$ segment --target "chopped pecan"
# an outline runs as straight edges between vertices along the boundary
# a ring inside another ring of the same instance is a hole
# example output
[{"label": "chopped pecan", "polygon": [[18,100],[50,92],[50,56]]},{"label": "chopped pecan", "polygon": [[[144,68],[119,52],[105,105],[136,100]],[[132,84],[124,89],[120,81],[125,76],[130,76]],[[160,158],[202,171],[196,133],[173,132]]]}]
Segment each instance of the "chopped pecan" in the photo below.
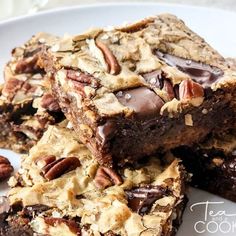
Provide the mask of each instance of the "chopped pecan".
[{"label": "chopped pecan", "polygon": [[41,100],[41,106],[45,109],[49,111],[56,112],[60,111],[60,107],[57,101],[53,95],[49,93],[45,94],[44,94]]},{"label": "chopped pecan", "polygon": [[47,155],[45,156],[39,157],[35,162],[38,167],[42,168],[48,165],[56,160],[56,156],[52,155]]},{"label": "chopped pecan", "polygon": [[80,166],[80,162],[78,158],[74,157],[68,157],[66,158],[61,158],[50,163],[42,168],[42,173],[44,177],[48,180],[52,180],[57,178],[66,173],[75,169]]},{"label": "chopped pecan", "polygon": [[14,169],[11,164],[9,160],[6,157],[0,156],[0,181],[2,181],[10,177],[10,176]]},{"label": "chopped pecan", "polygon": [[66,224],[70,230],[78,236],[82,235],[81,234],[81,230],[78,224],[73,220],[71,220],[60,218],[58,218],[48,217],[44,219],[45,223],[51,226],[55,227],[61,224]]},{"label": "chopped pecan", "polygon": [[20,90],[24,83],[24,82],[14,78],[10,78],[12,79],[7,80],[3,87],[2,91],[2,95],[9,99],[12,99],[15,95],[18,90]]},{"label": "chopped pecan", "polygon": [[151,17],[150,19],[146,19],[136,23],[124,26],[118,30],[122,31],[120,32],[132,33],[145,29],[148,25],[149,24],[153,22],[154,21]]},{"label": "chopped pecan", "polygon": [[18,61],[18,63],[17,63],[15,68],[15,72],[19,74],[24,73],[34,73],[40,71],[41,71],[41,69],[38,65],[37,63],[38,61],[38,57],[36,54],[35,56],[27,58],[24,58]]},{"label": "chopped pecan", "polygon": [[93,88],[98,88],[99,84],[97,80],[91,75],[76,71],[72,70],[67,70],[67,72],[66,77],[72,81],[73,81],[74,86],[77,91],[84,97],[85,95],[84,87],[87,86],[89,86]]},{"label": "chopped pecan", "polygon": [[123,183],[122,179],[113,169],[105,167],[99,167],[96,173],[95,178],[95,182],[96,186],[100,189],[105,189],[107,187],[114,185],[119,185]]},{"label": "chopped pecan", "polygon": [[204,91],[203,87],[199,84],[189,79],[182,81],[179,86],[179,97],[181,101],[189,101],[192,105],[197,106],[198,106],[203,102],[204,96]]},{"label": "chopped pecan", "polygon": [[109,67],[109,73],[114,74],[112,75],[116,75],[120,73],[121,69],[121,68],[116,58],[111,51],[105,44],[98,40],[96,42],[97,47],[103,52],[103,53],[105,60],[107,63]]}]

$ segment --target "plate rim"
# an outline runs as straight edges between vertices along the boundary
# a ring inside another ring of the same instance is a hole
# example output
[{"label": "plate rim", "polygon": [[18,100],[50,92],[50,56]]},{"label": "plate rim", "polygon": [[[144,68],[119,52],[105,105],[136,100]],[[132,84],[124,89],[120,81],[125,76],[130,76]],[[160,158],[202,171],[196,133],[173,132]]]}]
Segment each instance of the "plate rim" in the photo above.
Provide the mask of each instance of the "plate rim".
[{"label": "plate rim", "polygon": [[108,7],[116,7],[114,6],[125,7],[140,6],[142,7],[149,6],[149,7],[153,6],[157,7],[158,6],[170,7],[182,9],[188,9],[204,11],[212,12],[216,13],[216,12],[224,14],[229,14],[236,17],[236,12],[224,9],[222,9],[215,7],[211,7],[209,8],[205,6],[199,6],[188,4],[169,3],[161,2],[131,2],[125,1],[123,2],[118,2],[120,3],[115,2],[97,3],[84,4],[78,5],[66,6],[58,7],[50,9],[40,11],[35,13],[13,17],[4,20],[4,19],[0,21],[0,27],[7,25],[13,24],[18,21],[22,21],[30,19],[35,18],[41,17],[45,15],[55,14],[64,12],[77,11],[83,9],[101,8]]}]

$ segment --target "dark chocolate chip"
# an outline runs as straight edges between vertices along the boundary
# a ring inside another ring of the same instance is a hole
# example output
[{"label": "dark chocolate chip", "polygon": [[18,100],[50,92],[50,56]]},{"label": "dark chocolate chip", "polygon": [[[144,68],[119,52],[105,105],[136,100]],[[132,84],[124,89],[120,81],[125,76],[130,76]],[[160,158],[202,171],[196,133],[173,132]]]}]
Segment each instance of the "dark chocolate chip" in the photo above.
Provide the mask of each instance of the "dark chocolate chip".
[{"label": "dark chocolate chip", "polygon": [[166,62],[168,65],[177,67],[180,70],[187,74],[195,81],[200,84],[205,88],[209,88],[213,83],[220,79],[223,75],[224,74],[222,70],[216,67],[201,63],[191,60],[189,60],[172,55],[167,53],[163,53],[157,50],[156,53],[157,57],[162,60]]},{"label": "dark chocolate chip", "polygon": [[164,103],[160,97],[151,90],[145,87],[138,87],[140,88],[130,89],[125,91],[121,91],[116,94],[117,99],[118,99],[121,104],[130,108],[134,110],[135,115],[140,119],[149,117],[156,116],[159,114],[161,108],[164,104]]},{"label": "dark chocolate chip", "polygon": [[128,197],[128,204],[131,209],[141,215],[147,214],[150,210],[155,201],[163,197],[167,194],[167,189],[162,187],[163,186],[152,186],[148,185],[148,186],[138,188],[130,190],[131,191],[126,191],[126,193]]}]

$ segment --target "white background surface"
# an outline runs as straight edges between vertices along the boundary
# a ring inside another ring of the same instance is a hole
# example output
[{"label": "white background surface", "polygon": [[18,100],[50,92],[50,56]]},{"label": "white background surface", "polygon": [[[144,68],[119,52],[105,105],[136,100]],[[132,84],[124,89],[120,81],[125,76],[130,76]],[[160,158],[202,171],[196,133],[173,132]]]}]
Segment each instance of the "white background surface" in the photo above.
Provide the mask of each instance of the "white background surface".
[{"label": "white background surface", "polygon": [[211,8],[215,8],[224,9],[232,11],[236,11],[236,0],[128,0],[130,1],[124,0],[0,0],[0,20],[4,18],[8,18],[14,16],[20,15],[21,14],[32,13],[39,10],[42,11],[48,9],[53,9],[67,6],[71,6],[89,4],[107,3],[128,2],[153,2],[158,3],[162,2],[165,3],[173,3],[193,5],[199,6],[203,6]]},{"label": "white background surface", "polygon": [[[68,9],[64,11],[59,11],[48,13],[42,13],[37,15],[3,23],[0,23],[0,37],[1,41],[0,48],[0,70],[2,71],[3,64],[9,59],[10,52],[12,48],[22,43],[37,32],[44,31],[60,35],[66,32],[71,34],[75,34],[93,26],[119,25],[126,21],[130,22],[148,16],[163,12],[168,12],[173,13],[182,18],[191,28],[202,36],[225,56],[236,56],[236,33],[235,28],[236,18],[236,14],[222,11],[188,7],[180,7],[173,5],[138,4],[132,5],[127,4],[125,5],[107,5],[96,7],[88,7]],[[197,236],[199,235],[208,236],[212,235],[217,236],[236,236],[236,204],[213,195],[197,190],[191,189],[189,196],[190,200],[184,216],[184,222],[177,236]],[[15,153],[9,151],[0,150],[0,154],[7,156],[12,162],[17,170],[19,166],[19,159]],[[190,206],[195,203],[204,201],[217,202],[206,211],[204,207],[195,207],[191,213]],[[0,195],[6,193],[7,188],[5,184],[0,184]],[[194,226],[199,220],[198,229],[203,233],[198,233],[194,230]],[[208,215],[208,213],[212,215],[217,215],[213,217]],[[205,212],[208,217],[205,220]],[[228,234],[223,232],[229,231]],[[221,229],[217,228],[221,225]],[[209,227],[207,228],[207,221]]]}]

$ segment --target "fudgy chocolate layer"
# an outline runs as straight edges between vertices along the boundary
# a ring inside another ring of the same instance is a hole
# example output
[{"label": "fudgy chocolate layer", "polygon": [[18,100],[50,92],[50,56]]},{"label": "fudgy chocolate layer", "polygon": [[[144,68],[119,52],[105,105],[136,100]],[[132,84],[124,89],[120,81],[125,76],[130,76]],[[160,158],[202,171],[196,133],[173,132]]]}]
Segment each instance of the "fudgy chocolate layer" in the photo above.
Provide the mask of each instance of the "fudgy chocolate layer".
[{"label": "fudgy chocolate layer", "polygon": [[234,150],[232,153],[225,153],[223,150],[214,148],[210,149],[206,149],[198,147],[192,148],[184,146],[173,150],[174,155],[175,155],[183,160],[183,163],[186,168],[188,172],[193,174],[192,179],[192,185],[205,190],[221,196],[232,201],[236,202],[236,154]]}]

